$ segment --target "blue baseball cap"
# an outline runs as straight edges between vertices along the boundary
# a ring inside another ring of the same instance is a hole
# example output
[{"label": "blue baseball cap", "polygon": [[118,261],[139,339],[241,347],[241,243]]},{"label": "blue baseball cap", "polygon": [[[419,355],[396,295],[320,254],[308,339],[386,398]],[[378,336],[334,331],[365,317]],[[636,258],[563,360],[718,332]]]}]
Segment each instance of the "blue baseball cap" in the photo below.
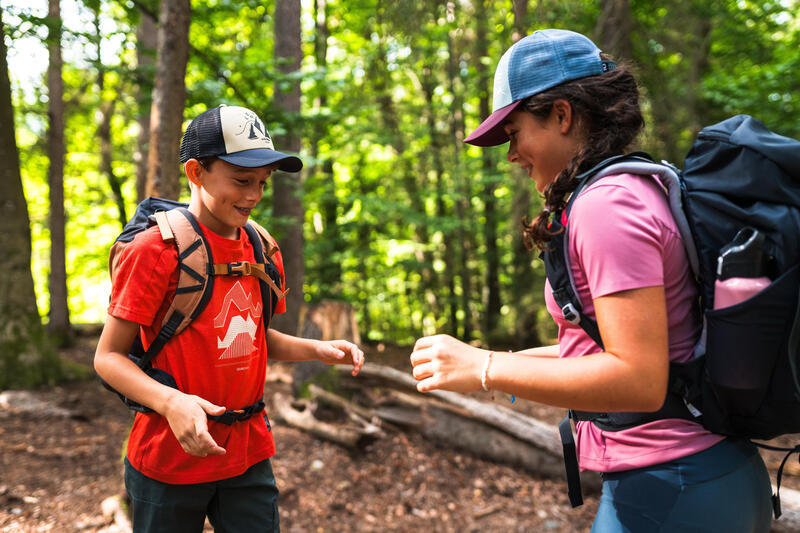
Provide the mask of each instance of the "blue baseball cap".
[{"label": "blue baseball cap", "polygon": [[251,168],[277,164],[279,169],[288,172],[297,172],[302,169],[302,162],[298,157],[276,151],[271,138],[264,124],[254,112],[244,107],[223,105],[210,109],[199,115],[189,124],[182,138],[180,149],[180,160],[182,164],[191,159],[197,159],[207,157],[216,157],[234,165]]},{"label": "blue baseball cap", "polygon": [[525,98],[539,93],[573,79],[602,74],[616,68],[615,62],[600,58],[601,50],[588,38],[572,31],[556,29],[538,30],[516,42],[503,54],[496,68],[494,79],[492,114],[487,118],[465,139],[466,143],[478,146],[493,146],[505,143],[509,140],[502,127],[506,118]]}]

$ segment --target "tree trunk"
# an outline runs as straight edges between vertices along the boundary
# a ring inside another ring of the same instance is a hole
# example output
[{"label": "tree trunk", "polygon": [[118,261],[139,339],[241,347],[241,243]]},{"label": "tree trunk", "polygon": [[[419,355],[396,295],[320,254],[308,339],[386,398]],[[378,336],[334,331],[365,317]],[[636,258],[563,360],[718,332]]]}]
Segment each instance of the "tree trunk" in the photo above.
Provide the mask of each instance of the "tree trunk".
[{"label": "tree trunk", "polygon": [[137,166],[136,179],[137,203],[142,201],[146,196],[147,170],[147,158],[149,143],[150,123],[153,83],[153,74],[152,70],[157,46],[157,27],[154,19],[148,14],[141,12],[139,25],[137,27],[137,74],[136,74],[138,89],[136,97],[139,111],[138,116],[139,132],[137,140],[137,149],[133,156]]},{"label": "tree trunk", "polygon": [[49,0],[48,16],[50,20],[50,30],[47,41],[49,54],[48,77],[48,152],[49,164],[48,175],[50,211],[49,226],[51,242],[50,255],[49,294],[50,300],[48,332],[58,345],[69,345],[71,336],[67,289],[64,196],[64,162],[65,158],[63,89],[61,44],[62,22],[60,12],[60,0]]},{"label": "tree trunk", "polygon": [[632,22],[630,4],[629,0],[603,0],[602,5],[602,12],[597,24],[595,31],[598,37],[599,46],[602,50],[618,59],[622,59],[630,61],[633,59],[632,32]]},{"label": "tree trunk", "polygon": [[[464,102],[462,87],[456,84],[461,56],[457,51],[458,47],[453,44],[458,32],[450,31],[448,35],[448,76],[450,87],[450,91],[453,95],[452,113],[450,119],[451,142],[453,143],[453,176],[458,192],[458,197],[455,202],[455,211],[460,224],[457,231],[458,243],[457,271],[460,280],[461,298],[460,305],[463,315],[463,332],[459,337],[467,341],[473,339],[473,320],[471,307],[472,293],[471,272],[469,266],[470,253],[474,250],[473,233],[467,229],[470,221],[467,215],[469,211],[470,191],[469,180],[465,177],[462,164],[463,142],[465,135],[464,112],[463,106]],[[455,13],[448,15],[455,20]]]},{"label": "tree trunk", "polygon": [[[514,337],[517,349],[521,349],[541,345],[537,324],[539,307],[530,303],[535,291],[539,286],[532,265],[534,254],[524,244],[521,222],[523,218],[530,214],[532,203],[531,178],[515,166],[510,173],[514,184],[513,188],[512,211],[510,227],[512,228],[512,286],[516,288]],[[528,0],[514,0],[514,34],[513,38],[515,42],[526,35],[528,4]]]},{"label": "tree trunk", "polygon": [[[430,140],[430,152],[432,160],[432,165],[435,176],[436,204],[436,216],[442,219],[448,215],[445,203],[444,164],[442,157],[445,148],[444,143],[436,126],[438,120],[435,115],[434,94],[436,83],[434,76],[436,69],[432,66],[425,66],[422,73],[421,83],[424,95],[427,103],[424,114]],[[456,335],[458,331],[457,296],[455,292],[455,275],[454,248],[456,243],[454,231],[448,230],[443,230],[443,248],[440,256],[445,265],[442,276],[444,280],[444,290],[448,291],[444,302],[448,310],[448,320],[445,326],[445,332]]]},{"label": "tree trunk", "polygon": [[[493,174],[497,171],[490,150],[484,149],[482,153],[482,159],[483,179],[485,184],[482,196],[484,204],[484,237],[486,249],[486,273],[485,280],[486,306],[484,312],[484,338],[488,338],[496,329],[501,308],[501,302],[499,278],[500,263],[497,242],[497,220],[495,194],[495,184]],[[478,84],[480,93],[479,104],[479,110],[481,121],[490,115],[490,106],[489,101],[492,83],[492,78],[483,60],[488,54],[487,26],[489,22],[486,7],[485,0],[479,0],[476,4],[476,49],[475,53]]]},{"label": "tree trunk", "polygon": [[[302,201],[303,185],[302,174],[277,172],[272,175],[273,199],[273,217],[279,221],[278,233],[284,262],[286,285],[292,290],[287,296],[287,312],[274,318],[272,323],[275,329],[290,334],[296,334],[300,309],[304,301],[304,257],[304,237],[303,233],[304,209]],[[300,71],[302,57],[301,38],[301,5],[299,0],[277,0],[275,10],[275,56],[280,71],[284,74]],[[275,137],[276,150],[298,154],[300,150],[300,136],[295,124],[300,112],[301,94],[299,81],[292,82],[289,91],[282,90],[280,81],[275,84],[274,106],[282,113],[287,134]],[[283,220],[287,220],[285,227]]]},{"label": "tree trunk", "polygon": [[[693,43],[690,54],[690,67],[687,91],[688,98],[689,124],[691,131],[691,138],[695,138],[704,125],[710,122],[707,111],[708,107],[702,100],[703,90],[702,86],[705,76],[710,68],[709,56],[711,52],[711,41],[712,21],[706,16],[702,16],[695,21],[695,31],[691,32]],[[672,159],[678,161],[681,159]]]},{"label": "tree trunk", "polygon": [[100,95],[100,123],[98,127],[98,133],[101,154],[100,171],[106,176],[114,201],[117,206],[118,218],[121,225],[122,230],[127,222],[126,208],[121,188],[121,181],[113,172],[113,147],[111,135],[111,122],[115,105],[115,100],[108,101],[102,100],[105,86],[105,68],[102,62],[101,51],[102,34],[100,28],[100,7],[98,3],[95,13],[95,41],[97,48],[96,64],[98,80],[98,91]]},{"label": "tree trunk", "polygon": [[[408,146],[403,136],[400,118],[393,100],[390,73],[387,60],[388,46],[385,37],[381,36],[378,42],[374,61],[370,67],[370,76],[373,81],[382,125],[386,131],[394,132],[390,145],[397,159],[397,173],[411,205],[412,211],[421,215],[426,213],[424,196],[420,189],[420,184],[410,162]],[[416,256],[420,264],[421,283],[418,296],[421,300],[430,304],[427,311],[438,316],[438,304],[434,290],[438,285],[437,275],[433,269],[433,255],[426,246],[424,250]],[[427,246],[430,240],[428,228],[425,222],[419,222],[414,225],[414,232],[417,242]],[[423,325],[421,321],[416,326],[421,330]],[[379,7],[379,19],[383,16]]]},{"label": "tree trunk", "polygon": [[159,19],[158,40],[158,53],[151,113],[146,196],[156,196],[177,200],[180,194],[179,150],[185,101],[185,75],[188,58],[189,44],[188,36],[191,17],[191,8],[189,0],[163,0]]},{"label": "tree trunk", "polygon": [[514,30],[512,37],[513,43],[524,37],[528,34],[528,27],[527,23],[528,11],[528,0],[513,0],[514,24]]},{"label": "tree trunk", "polygon": [[[341,292],[341,266],[336,254],[346,247],[342,239],[337,223],[339,205],[336,193],[336,185],[333,170],[333,159],[328,156],[316,165],[313,173],[322,185],[323,192],[319,206],[322,217],[321,245],[319,248],[321,253],[319,274],[320,298],[337,298]],[[314,46],[316,68],[323,71],[327,69],[327,55],[329,30],[327,20],[327,0],[315,0],[315,24],[316,28]],[[311,148],[312,159],[319,162],[319,144],[325,136],[328,124],[319,118],[315,124]],[[317,85],[318,98],[315,103],[315,107],[319,112],[328,106],[327,79],[320,79]]]},{"label": "tree trunk", "polygon": [[58,358],[48,345],[37,307],[31,270],[31,239],[27,206],[20,173],[19,158],[15,137],[14,116],[8,72],[4,27],[2,21],[2,7],[0,7],[0,124],[4,125],[0,130],[0,185],[0,249],[4,250],[0,257],[0,268],[3,273],[0,277],[0,388],[27,387],[54,381],[60,371]]}]

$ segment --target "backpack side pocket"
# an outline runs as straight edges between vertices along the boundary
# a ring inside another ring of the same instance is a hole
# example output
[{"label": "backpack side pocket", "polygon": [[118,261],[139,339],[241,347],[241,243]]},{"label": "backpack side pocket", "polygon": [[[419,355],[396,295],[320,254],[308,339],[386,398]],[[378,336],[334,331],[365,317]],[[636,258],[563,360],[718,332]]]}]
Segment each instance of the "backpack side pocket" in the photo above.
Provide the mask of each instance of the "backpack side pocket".
[{"label": "backpack side pocket", "polygon": [[736,305],[720,309],[706,311],[707,342],[706,349],[707,360],[706,377],[717,401],[725,415],[740,416],[754,416],[770,392],[775,371],[788,365],[788,339],[797,308],[800,265],[795,265],[763,290],[752,297]]}]

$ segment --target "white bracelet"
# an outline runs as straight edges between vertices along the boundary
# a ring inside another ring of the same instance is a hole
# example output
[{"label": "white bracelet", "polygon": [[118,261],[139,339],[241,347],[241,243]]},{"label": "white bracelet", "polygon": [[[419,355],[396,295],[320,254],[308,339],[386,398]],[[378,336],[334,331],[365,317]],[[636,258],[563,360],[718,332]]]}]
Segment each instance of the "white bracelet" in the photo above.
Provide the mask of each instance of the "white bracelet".
[{"label": "white bracelet", "polygon": [[488,378],[489,370],[494,352],[490,351],[486,359],[483,369],[481,379],[481,385],[483,390],[488,392],[490,390],[488,386]]}]

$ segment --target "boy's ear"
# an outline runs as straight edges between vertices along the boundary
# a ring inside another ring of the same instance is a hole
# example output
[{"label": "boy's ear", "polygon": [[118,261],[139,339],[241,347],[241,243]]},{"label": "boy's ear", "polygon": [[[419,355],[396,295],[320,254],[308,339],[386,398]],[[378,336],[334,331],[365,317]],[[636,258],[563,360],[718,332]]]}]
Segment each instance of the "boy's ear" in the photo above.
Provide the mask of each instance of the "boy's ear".
[{"label": "boy's ear", "polygon": [[189,159],[184,165],[184,171],[190,183],[194,185],[200,185],[200,175],[202,171],[202,165],[195,159]]}]

